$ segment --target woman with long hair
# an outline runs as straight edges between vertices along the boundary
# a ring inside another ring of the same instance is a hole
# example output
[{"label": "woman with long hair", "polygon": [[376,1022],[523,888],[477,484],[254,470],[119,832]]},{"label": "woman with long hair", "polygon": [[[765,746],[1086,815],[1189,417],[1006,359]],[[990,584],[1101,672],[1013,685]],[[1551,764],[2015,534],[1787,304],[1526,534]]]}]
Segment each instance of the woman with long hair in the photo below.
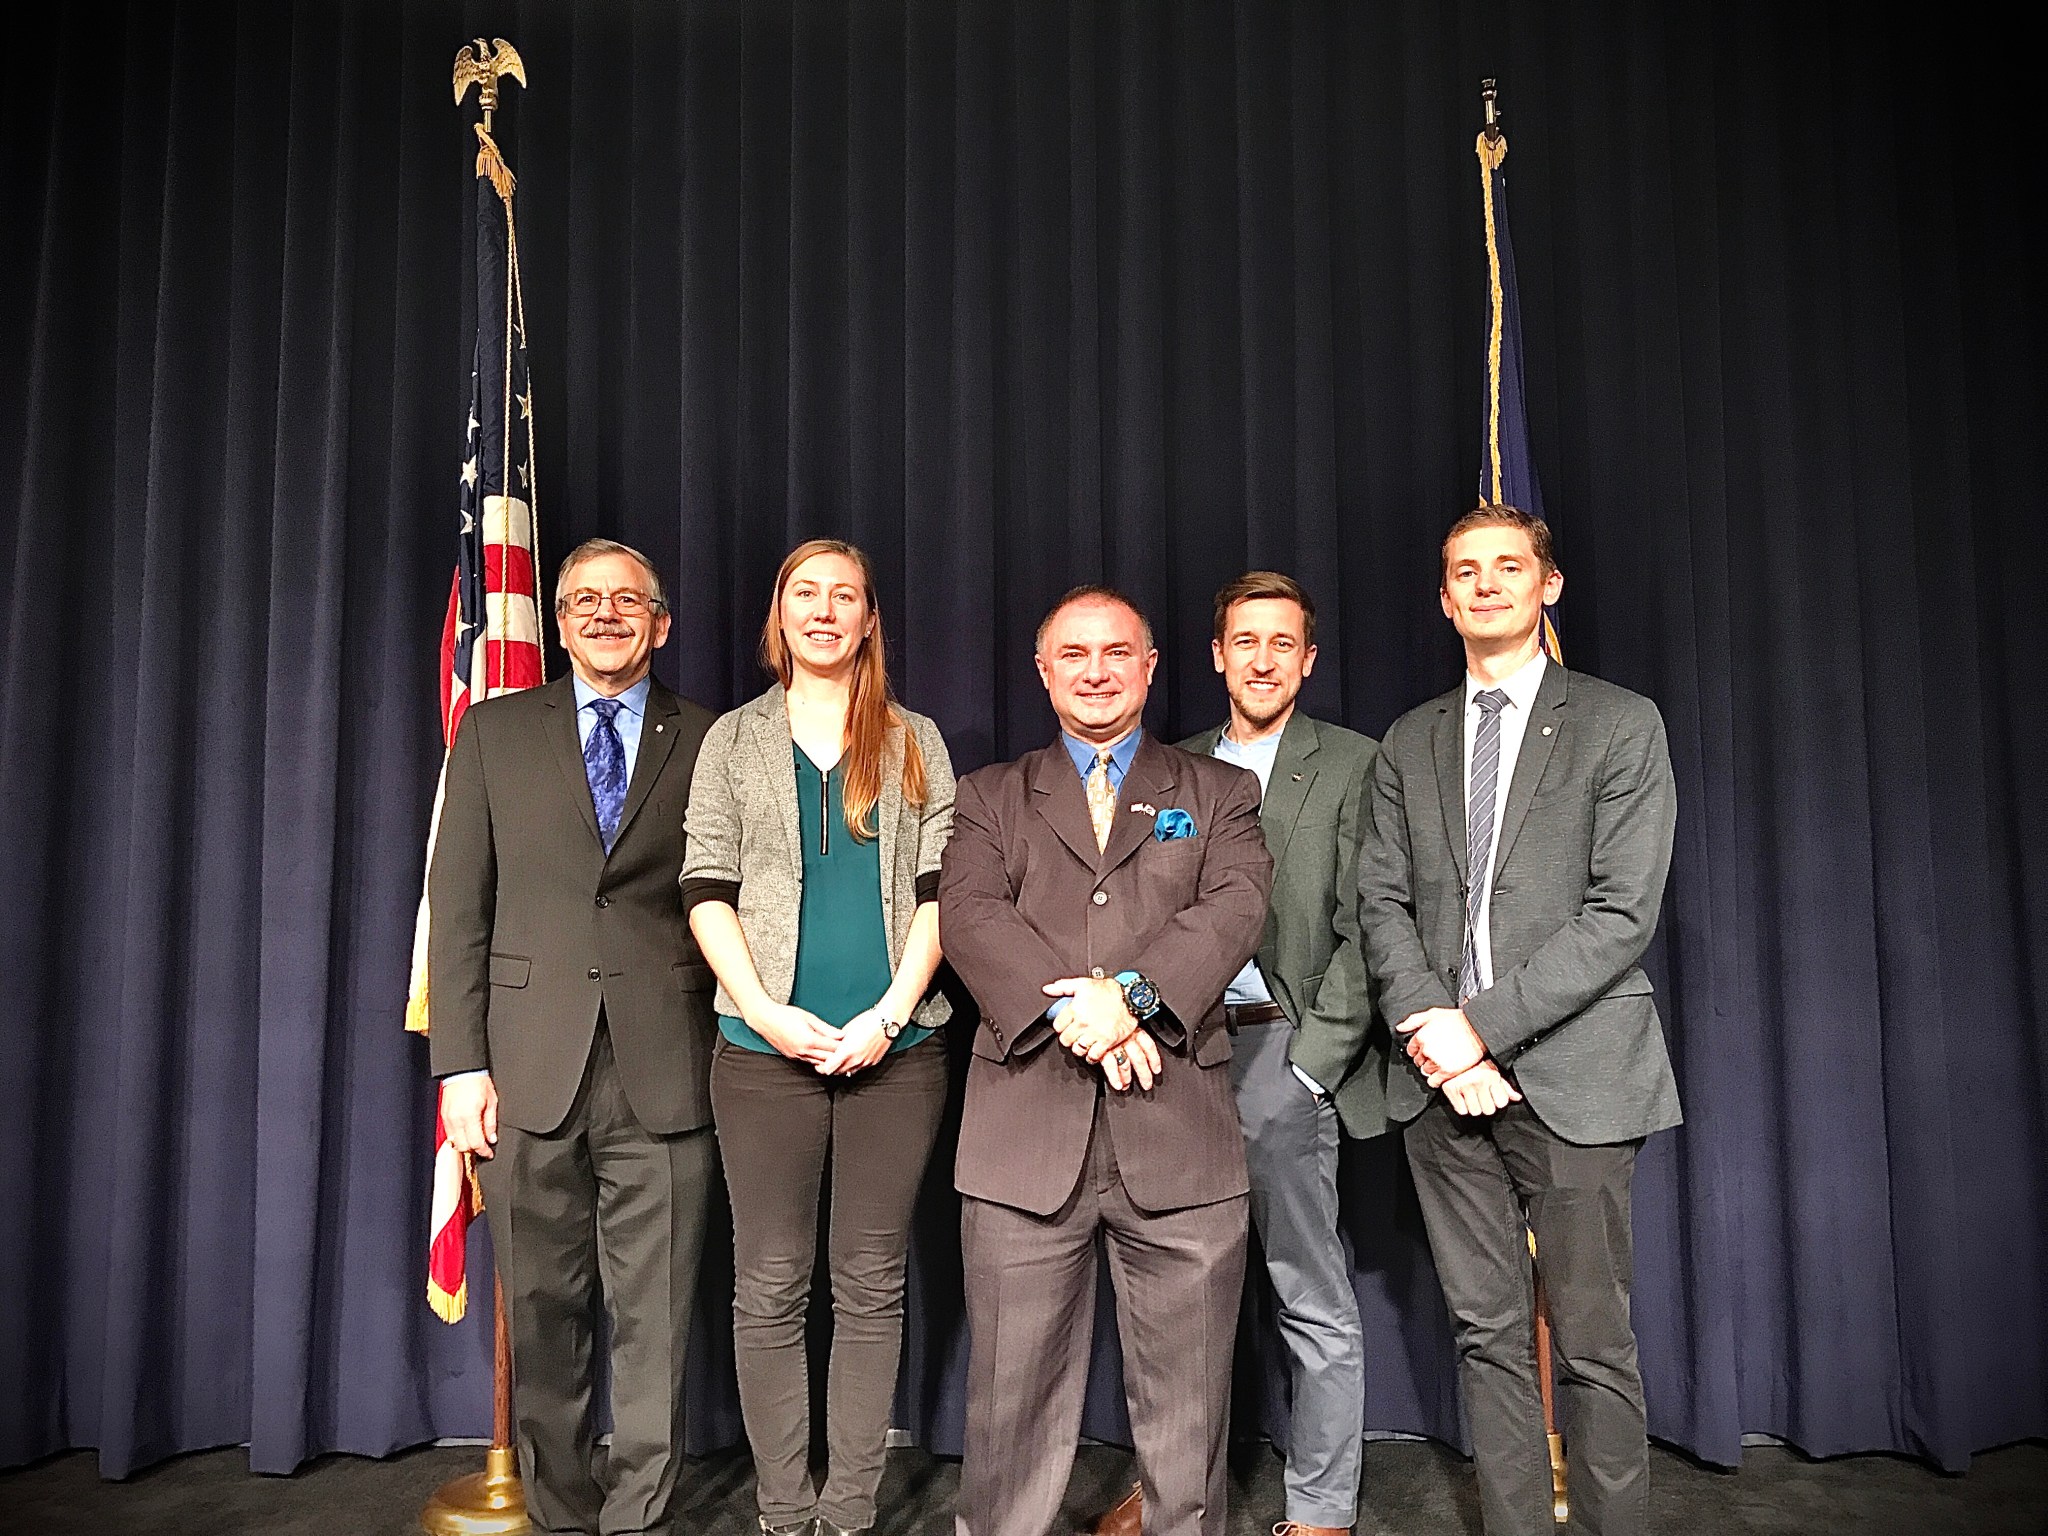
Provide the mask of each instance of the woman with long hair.
[{"label": "woman with long hair", "polygon": [[[900,1350],[909,1222],[948,1092],[944,1049],[926,1041],[951,1010],[931,985],[940,957],[936,896],[941,854],[951,829],[955,786],[947,751],[934,723],[892,699],[871,567],[860,549],[835,539],[803,542],[781,563],[760,649],[776,684],[710,727],[692,781],[682,886],[691,928],[718,979],[719,1030],[711,1074],[713,1111],[733,1209],[735,1249],[734,1335],[742,1410],[757,1469],[759,1524],[771,1536],[838,1536],[872,1527]],[[805,1334],[822,1183],[830,1159],[829,1257],[834,1323],[826,1397],[827,1467],[821,1484],[810,1473],[810,1399]]]}]

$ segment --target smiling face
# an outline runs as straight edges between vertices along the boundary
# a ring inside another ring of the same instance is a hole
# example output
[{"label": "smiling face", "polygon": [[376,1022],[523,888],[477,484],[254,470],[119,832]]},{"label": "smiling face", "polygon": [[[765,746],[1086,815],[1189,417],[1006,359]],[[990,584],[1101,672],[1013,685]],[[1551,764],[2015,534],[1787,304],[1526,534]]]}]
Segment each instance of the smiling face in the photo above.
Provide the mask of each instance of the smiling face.
[{"label": "smiling face", "polygon": [[852,558],[836,552],[822,552],[805,559],[790,572],[777,603],[783,640],[794,668],[822,677],[839,677],[849,674],[874,621],[861,568]]},{"label": "smiling face", "polygon": [[1146,644],[1145,627],[1139,615],[1124,603],[1086,596],[1067,603],[1047,621],[1035,662],[1061,727],[1074,738],[1104,746],[1120,740],[1140,723],[1158,653]]},{"label": "smiling face", "polygon": [[1535,552],[1528,533],[1520,528],[1490,524],[1471,527],[1450,541],[1445,550],[1443,584],[1440,595],[1443,609],[1464,641],[1468,658],[1512,658],[1535,653],[1544,606],[1555,602],[1562,591],[1562,572],[1544,567]]},{"label": "smiling face", "polygon": [[1265,597],[1242,600],[1232,605],[1225,616],[1222,639],[1212,640],[1212,657],[1216,670],[1223,675],[1231,706],[1231,734],[1235,739],[1250,740],[1284,727],[1306,678],[1312,672],[1317,650],[1306,641],[1307,618],[1300,604],[1289,598]]},{"label": "smiling face", "polygon": [[626,591],[646,599],[655,587],[651,573],[629,554],[603,553],[577,563],[561,576],[561,592],[567,596],[586,591],[603,596],[592,613],[580,615],[569,611],[566,601],[558,600],[557,624],[574,673],[603,696],[616,697],[640,681],[649,672],[652,651],[666,642],[671,618],[665,609],[645,608],[632,618],[618,613],[612,595]]}]

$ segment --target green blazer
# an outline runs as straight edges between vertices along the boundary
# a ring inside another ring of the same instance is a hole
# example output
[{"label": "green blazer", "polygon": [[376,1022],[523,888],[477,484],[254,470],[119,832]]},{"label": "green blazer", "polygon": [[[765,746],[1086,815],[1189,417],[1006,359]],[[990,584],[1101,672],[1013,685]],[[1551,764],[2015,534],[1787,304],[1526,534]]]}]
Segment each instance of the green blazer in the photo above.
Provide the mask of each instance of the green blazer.
[{"label": "green blazer", "polygon": [[[1379,1134],[1386,1129],[1387,1030],[1375,1015],[1361,943],[1357,877],[1369,775],[1378,745],[1372,738],[1295,712],[1285,726],[1261,811],[1262,827],[1275,867],[1269,910],[1256,960],[1269,989],[1295,1028],[1289,1060],[1332,1092],[1344,1129],[1355,1138]],[[1212,756],[1221,727],[1187,738],[1182,749]]]}]

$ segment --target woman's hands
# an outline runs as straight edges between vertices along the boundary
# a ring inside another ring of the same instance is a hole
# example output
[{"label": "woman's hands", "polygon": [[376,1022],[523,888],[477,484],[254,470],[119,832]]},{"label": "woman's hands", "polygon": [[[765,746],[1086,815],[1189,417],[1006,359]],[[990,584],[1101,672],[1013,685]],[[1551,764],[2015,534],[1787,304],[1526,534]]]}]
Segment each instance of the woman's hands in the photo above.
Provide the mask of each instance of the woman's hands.
[{"label": "woman's hands", "polygon": [[834,1056],[842,1043],[842,1034],[809,1011],[793,1005],[765,1001],[744,1019],[749,1027],[785,1057],[806,1062],[824,1071],[823,1063]]},{"label": "woman's hands", "polygon": [[880,1004],[859,1013],[839,1031],[837,1046],[831,1054],[815,1065],[820,1075],[850,1075],[878,1062],[887,1054],[891,1042],[884,1032]]}]

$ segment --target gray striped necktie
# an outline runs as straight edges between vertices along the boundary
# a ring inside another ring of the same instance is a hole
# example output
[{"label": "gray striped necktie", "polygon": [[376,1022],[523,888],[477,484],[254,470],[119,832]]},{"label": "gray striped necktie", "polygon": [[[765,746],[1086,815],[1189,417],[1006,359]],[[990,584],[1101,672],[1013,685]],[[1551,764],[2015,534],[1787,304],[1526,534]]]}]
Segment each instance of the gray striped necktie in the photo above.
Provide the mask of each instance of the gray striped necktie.
[{"label": "gray striped necktie", "polygon": [[1468,871],[1465,932],[1460,979],[1460,1003],[1482,990],[1476,934],[1490,872],[1500,760],[1501,713],[1509,699],[1504,691],[1490,688],[1473,696],[1482,713],[1474,737],[1466,800],[1468,831]]}]

